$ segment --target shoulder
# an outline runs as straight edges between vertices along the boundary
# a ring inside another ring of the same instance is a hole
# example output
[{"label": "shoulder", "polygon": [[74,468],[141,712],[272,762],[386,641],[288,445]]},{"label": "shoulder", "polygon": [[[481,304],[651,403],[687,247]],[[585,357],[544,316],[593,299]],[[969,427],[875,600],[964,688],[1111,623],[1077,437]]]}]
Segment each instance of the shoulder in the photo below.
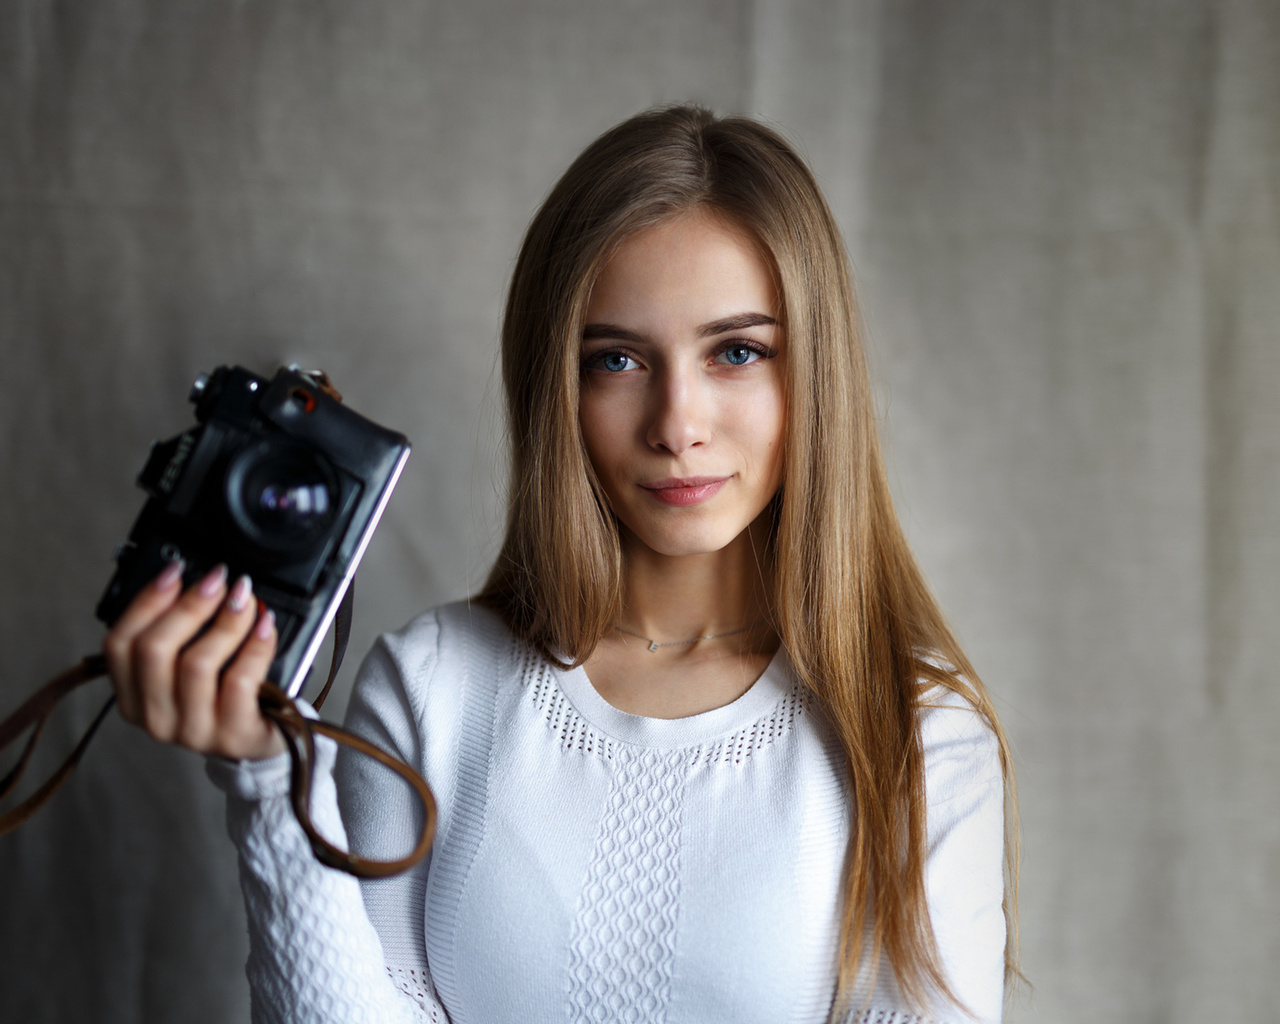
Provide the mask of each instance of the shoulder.
[{"label": "shoulder", "polygon": [[1002,802],[1004,779],[1000,745],[992,726],[976,705],[963,694],[936,684],[922,693],[918,707],[919,734],[925,767],[925,785],[931,833],[954,817],[973,813],[979,803]]},{"label": "shoulder", "polygon": [[[464,731],[468,706],[477,704],[467,694],[475,692],[473,684],[505,678],[510,673],[506,659],[515,639],[498,615],[476,604],[460,601],[423,611],[398,630],[380,636],[361,664],[345,713],[345,727],[413,766],[427,779],[442,807],[451,802],[454,770]],[[365,759],[339,756],[340,788],[345,792],[367,784]]]},{"label": "shoulder", "polygon": [[498,615],[476,604],[464,600],[427,609],[398,630],[380,635],[360,667],[348,712],[349,726],[366,717],[420,723],[448,710],[456,701],[461,682],[475,672],[475,667],[510,647],[512,635]]},{"label": "shoulder", "polygon": [[998,758],[999,748],[995,733],[987,719],[973,701],[960,692],[938,685],[933,685],[923,690],[917,706],[917,712],[922,746],[927,758],[984,758],[994,756]]},{"label": "shoulder", "polygon": [[975,767],[995,762],[999,774],[1000,744],[992,723],[982,711],[970,682],[953,664],[936,652],[916,649],[922,665],[918,681],[917,715],[920,738],[926,762],[957,761],[970,763]]},{"label": "shoulder", "polygon": [[366,668],[381,662],[404,680],[426,681],[442,667],[462,668],[469,661],[502,649],[510,644],[512,635],[497,614],[469,600],[461,600],[429,609],[416,616],[400,629],[380,635],[366,661]]}]

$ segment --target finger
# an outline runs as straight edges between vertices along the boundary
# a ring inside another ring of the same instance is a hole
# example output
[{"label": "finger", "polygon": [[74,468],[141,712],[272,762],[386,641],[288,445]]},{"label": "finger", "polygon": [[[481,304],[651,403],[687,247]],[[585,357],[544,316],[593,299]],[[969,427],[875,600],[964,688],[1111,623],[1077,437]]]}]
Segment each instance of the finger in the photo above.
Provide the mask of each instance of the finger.
[{"label": "finger", "polygon": [[194,638],[217,609],[225,595],[227,570],[225,565],[219,565],[181,596],[170,609],[148,626],[135,640],[132,649],[132,678],[139,695],[141,724],[153,738],[163,742],[172,742],[176,736],[175,672],[179,653]]},{"label": "finger", "polygon": [[174,604],[180,594],[180,585],[184,564],[180,559],[171,562],[138,594],[104,637],[103,652],[115,692],[120,713],[125,720],[135,724],[140,724],[140,702],[132,671],[132,646],[136,637]]},{"label": "finger", "polygon": [[223,605],[207,630],[186,648],[179,657],[174,692],[177,721],[175,736],[177,742],[191,749],[206,753],[214,742],[217,705],[218,675],[232,658],[254,625],[255,619],[250,578],[243,574],[231,588]]},{"label": "finger", "polygon": [[263,605],[251,632],[233,660],[222,673],[219,688],[218,735],[217,745],[223,756],[235,759],[259,759],[272,756],[284,750],[284,743],[277,730],[261,713],[258,702],[259,691],[276,652],[277,638],[274,614]]}]

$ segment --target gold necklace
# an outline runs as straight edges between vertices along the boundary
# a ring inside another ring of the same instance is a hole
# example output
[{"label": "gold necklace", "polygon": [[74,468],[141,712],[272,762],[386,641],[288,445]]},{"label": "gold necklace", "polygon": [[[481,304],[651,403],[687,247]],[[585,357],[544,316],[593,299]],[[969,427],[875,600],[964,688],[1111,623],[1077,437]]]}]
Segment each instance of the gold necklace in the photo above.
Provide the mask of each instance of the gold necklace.
[{"label": "gold necklace", "polygon": [[758,621],[733,631],[710,635],[702,635],[686,640],[659,642],[654,639],[626,629],[619,625],[614,627],[616,631],[644,640],[648,643],[649,652],[656,652],[660,647],[671,646],[688,645],[702,641],[734,636],[747,631],[757,625]]}]

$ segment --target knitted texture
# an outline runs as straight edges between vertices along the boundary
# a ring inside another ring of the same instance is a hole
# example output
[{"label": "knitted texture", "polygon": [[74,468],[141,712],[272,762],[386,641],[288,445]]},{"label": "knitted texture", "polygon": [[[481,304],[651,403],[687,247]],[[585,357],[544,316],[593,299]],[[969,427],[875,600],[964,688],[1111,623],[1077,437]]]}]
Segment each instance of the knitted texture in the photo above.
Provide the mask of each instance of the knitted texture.
[{"label": "knitted texture", "polygon": [[433,1024],[447,1024],[448,1018],[436,1000],[433,987],[428,972],[407,967],[388,967],[388,974],[397,989],[412,1000],[423,1013],[423,1019]]},{"label": "knitted texture", "polygon": [[904,1011],[877,1009],[868,1009],[853,1020],[852,1024],[930,1024],[924,1018]]},{"label": "knitted texture", "polygon": [[549,666],[526,660],[522,674],[523,683],[527,686],[533,705],[542,715],[563,750],[612,759],[617,747],[615,742],[595,729],[576,710],[557,685]]},{"label": "knitted texture", "polygon": [[[529,658],[523,666],[522,675],[534,705],[542,714],[564,749],[584,754],[596,754],[608,759],[613,758],[618,747],[614,740],[595,729],[575,708],[558,686],[549,666]],[[691,764],[723,762],[737,764],[782,736],[793,726],[798,715],[804,713],[806,697],[805,692],[797,682],[768,715],[725,737],[689,748],[686,757]]]},{"label": "knitted texture", "polygon": [[[511,636],[495,616],[464,604],[422,615],[400,633],[382,638],[364,664],[349,706],[347,725],[423,772],[441,807],[436,844],[428,860],[404,876],[361,883],[317,864],[288,806],[286,764],[210,765],[210,773],[228,793],[228,825],[240,855],[251,942],[248,970],[255,1022],[408,1022],[440,1024],[697,1021],[701,1024],[822,1024],[831,1010],[849,805],[844,757],[781,654],[751,689],[731,705],[683,720],[644,719],[608,706],[581,669],[560,670]],[[962,701],[945,695],[920,714],[928,799],[928,906],[948,977],[982,1024],[999,1021],[1003,958],[1002,779],[991,733]],[[341,818],[332,778],[322,770],[313,799],[312,817],[325,834],[371,856],[403,853],[416,832],[413,808],[402,783],[355,760],[340,763]],[[881,962],[874,991],[855,991],[846,1024],[926,1024],[899,996],[888,962]],[[927,1024],[962,1024],[972,1018],[934,1007]]]},{"label": "knitted texture", "polygon": [[592,851],[587,876],[572,923],[569,964],[569,1020],[575,1022],[665,1022],[675,950],[680,885],[679,848],[683,790],[680,755],[628,751],[622,757]]},{"label": "knitted texture", "polygon": [[[323,867],[315,859],[284,792],[266,796],[262,792],[288,783],[275,762],[235,769],[211,762],[209,768],[214,780],[228,789],[228,830],[240,853],[242,888],[249,920],[250,956],[246,969],[251,983],[251,1018],[254,1024],[282,1024],[300,1021],[357,1024],[440,1024],[447,1019],[429,991],[419,986],[396,990],[379,954],[377,937],[365,916],[351,912],[361,901],[357,882],[349,876]],[[346,842],[332,783],[333,744],[322,737],[318,742],[317,790],[312,803],[313,821],[322,834],[340,846]],[[247,791],[260,798],[249,802],[239,794]]]},{"label": "knitted texture", "polygon": [[797,682],[791,690],[767,716],[719,741],[696,748],[692,753],[693,763],[727,763],[740,764],[744,759],[762,750],[783,736],[795,725],[796,717],[804,712],[804,694]]}]

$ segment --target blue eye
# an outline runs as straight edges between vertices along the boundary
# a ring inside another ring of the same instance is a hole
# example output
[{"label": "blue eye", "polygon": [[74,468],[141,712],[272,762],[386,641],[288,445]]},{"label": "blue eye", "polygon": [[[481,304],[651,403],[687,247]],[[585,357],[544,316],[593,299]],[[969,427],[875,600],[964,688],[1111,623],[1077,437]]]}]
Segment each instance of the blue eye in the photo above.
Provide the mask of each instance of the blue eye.
[{"label": "blue eye", "polygon": [[751,346],[740,344],[735,344],[724,349],[720,354],[723,361],[731,365],[740,366],[746,365],[763,356],[764,355]]},{"label": "blue eye", "polygon": [[638,365],[637,361],[633,357],[622,351],[604,351],[584,358],[581,364],[583,372],[598,371],[613,374],[632,369]]}]

